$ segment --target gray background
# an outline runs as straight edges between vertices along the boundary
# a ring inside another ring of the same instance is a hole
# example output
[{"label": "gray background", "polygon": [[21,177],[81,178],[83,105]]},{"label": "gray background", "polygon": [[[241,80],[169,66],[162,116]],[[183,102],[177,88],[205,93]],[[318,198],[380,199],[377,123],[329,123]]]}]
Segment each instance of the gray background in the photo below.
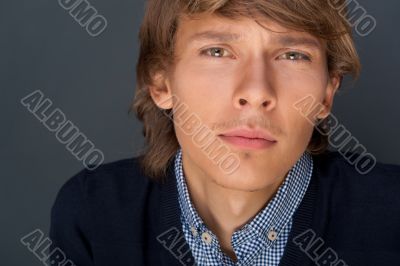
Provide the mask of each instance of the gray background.
[{"label": "gray background", "polygon": [[[61,185],[84,166],[61,144],[20,102],[21,98],[34,91],[39,89],[94,143],[96,147],[103,151],[107,162],[131,156],[142,147],[141,124],[133,117],[126,114],[134,94],[135,68],[138,51],[137,35],[144,8],[143,1],[122,0],[118,1],[94,0],[89,2],[108,20],[108,27],[100,36],[93,38],[54,0],[15,0],[0,2],[0,76],[1,100],[0,163],[1,168],[0,199],[1,218],[0,223],[0,266],[44,265],[19,242],[21,237],[37,228],[48,234],[50,208]],[[361,79],[351,89],[348,85],[336,100],[334,113],[358,140],[381,162],[400,164],[400,142],[397,138],[400,134],[400,89],[398,81],[400,66],[400,44],[398,14],[400,3],[395,0],[375,1],[359,1],[378,22],[376,30],[367,37],[355,37],[363,68]]]}]

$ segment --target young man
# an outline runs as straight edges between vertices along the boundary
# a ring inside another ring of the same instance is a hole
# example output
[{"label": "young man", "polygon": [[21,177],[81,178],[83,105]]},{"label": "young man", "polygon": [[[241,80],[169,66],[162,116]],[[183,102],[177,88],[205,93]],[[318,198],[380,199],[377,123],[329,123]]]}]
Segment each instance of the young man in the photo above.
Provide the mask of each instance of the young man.
[{"label": "young man", "polygon": [[329,116],[335,94],[346,74],[358,75],[360,67],[349,27],[343,14],[344,1],[311,0],[307,1],[258,0],[248,1],[204,0],[149,0],[140,34],[141,48],[137,71],[137,88],[133,109],[144,125],[146,152],[141,156],[103,165],[93,171],[83,170],[63,186],[52,209],[51,239],[75,265],[288,265],[399,265],[400,243],[400,174],[399,167],[372,163],[366,156],[326,151],[329,128],[333,121]]}]

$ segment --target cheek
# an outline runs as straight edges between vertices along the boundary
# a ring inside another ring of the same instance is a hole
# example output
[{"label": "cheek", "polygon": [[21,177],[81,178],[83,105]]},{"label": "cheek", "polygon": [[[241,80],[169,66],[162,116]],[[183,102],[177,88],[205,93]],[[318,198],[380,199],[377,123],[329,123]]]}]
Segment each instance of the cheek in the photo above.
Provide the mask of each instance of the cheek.
[{"label": "cheek", "polygon": [[279,116],[276,121],[282,129],[285,134],[282,143],[283,147],[294,152],[300,151],[305,149],[308,143],[310,138],[313,131],[314,126],[300,111],[295,108],[293,99],[297,97],[290,98],[285,99],[281,99],[280,105],[278,110]]},{"label": "cheek", "polygon": [[307,145],[311,137],[314,127],[312,123],[312,121],[310,121],[306,118],[299,112],[296,109],[291,117],[290,125],[290,129],[293,141],[299,145],[303,147]]},{"label": "cheek", "polygon": [[[217,100],[220,101],[222,97],[216,95],[220,94],[214,85],[216,83],[213,77],[209,77],[206,73],[199,72],[197,67],[193,66],[193,64],[182,63],[176,67],[171,84],[171,89],[174,96],[174,125],[177,138],[182,147],[190,147],[190,150],[196,150],[196,146],[200,143],[195,143],[192,138],[193,132],[200,127],[207,126],[207,121],[211,119],[218,110],[218,105]],[[208,137],[213,139],[213,136]],[[209,99],[215,99],[212,101]]]},{"label": "cheek", "polygon": [[291,115],[297,120],[302,113],[298,109],[298,104],[306,99],[309,99],[308,103],[311,105],[305,107],[312,109],[316,107],[317,103],[321,103],[325,95],[327,84],[327,75],[324,73],[323,68],[310,68],[306,70],[298,69],[287,70],[280,72],[276,72],[276,82],[275,87],[278,88],[277,93],[278,101],[280,106],[286,108],[285,112],[289,113],[293,113],[293,109],[297,111]]},{"label": "cheek", "polygon": [[185,103],[190,106],[191,110],[204,119],[214,116],[221,108],[226,108],[226,105],[230,104],[230,97],[234,83],[231,77],[232,75],[232,71],[226,68],[206,65],[195,62],[196,63],[191,63],[181,62],[176,68],[172,85],[172,91],[180,101]]},{"label": "cheek", "polygon": [[[304,114],[317,110],[312,108],[320,106],[316,103],[321,103],[325,93],[326,87],[326,76],[321,70],[317,71],[311,71],[306,71],[297,70],[295,71],[291,70],[289,75],[289,71],[277,74],[276,85],[279,89],[277,93],[278,105],[283,118],[284,124],[282,125],[285,129],[289,138],[288,143],[297,147],[305,149],[311,137],[314,127],[311,117]],[[305,109],[299,109],[298,103],[304,101],[304,99],[311,99],[303,107]]]}]

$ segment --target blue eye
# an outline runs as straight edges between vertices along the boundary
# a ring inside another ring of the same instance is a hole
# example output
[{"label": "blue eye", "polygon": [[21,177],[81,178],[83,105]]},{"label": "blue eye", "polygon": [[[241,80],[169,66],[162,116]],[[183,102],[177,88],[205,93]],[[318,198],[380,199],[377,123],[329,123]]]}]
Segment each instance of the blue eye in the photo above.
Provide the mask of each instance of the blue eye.
[{"label": "blue eye", "polygon": [[292,51],[284,54],[282,55],[286,58],[283,59],[287,59],[291,61],[299,61],[297,60],[311,61],[310,57],[304,54],[297,52]]}]

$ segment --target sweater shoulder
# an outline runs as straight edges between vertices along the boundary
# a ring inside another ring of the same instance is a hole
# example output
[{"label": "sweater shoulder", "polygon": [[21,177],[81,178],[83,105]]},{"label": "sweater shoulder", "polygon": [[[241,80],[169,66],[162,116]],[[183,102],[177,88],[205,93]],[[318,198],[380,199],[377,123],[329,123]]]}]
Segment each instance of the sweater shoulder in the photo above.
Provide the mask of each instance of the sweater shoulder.
[{"label": "sweater shoulder", "polygon": [[354,176],[358,177],[363,176],[365,179],[374,178],[378,176],[384,178],[400,178],[400,165],[390,164],[380,162],[373,156],[366,156],[358,154],[351,154],[346,157],[338,152],[329,151],[319,155],[314,155],[313,158],[314,163],[319,173],[326,177]]},{"label": "sweater shoulder", "polygon": [[75,238],[77,242],[88,243],[99,245],[107,245],[112,243],[116,245],[132,245],[143,241],[142,236],[138,233],[145,223],[148,200],[154,188],[154,182],[144,174],[140,165],[140,156],[102,164],[93,170],[83,169],[70,178],[63,184],[58,193],[51,212],[51,234],[60,246],[68,246],[68,239]]},{"label": "sweater shoulder", "polygon": [[96,212],[104,211],[107,209],[118,209],[129,204],[134,208],[139,207],[144,204],[154,182],[144,174],[140,165],[140,156],[102,164],[93,170],[83,169],[68,179],[61,187],[57,195],[56,201],[53,208],[75,208],[70,203],[75,201],[76,198],[82,199],[79,205],[80,209],[84,207],[88,210]]},{"label": "sweater shoulder", "polygon": [[[110,242],[119,244],[141,242],[141,236],[132,231],[142,228],[146,217],[147,205],[149,200],[154,193],[155,181],[144,175],[140,164],[140,156],[102,164],[92,170],[84,169],[68,179],[62,186],[58,193],[52,208],[52,222],[54,231],[60,231],[60,228],[71,226],[79,227],[81,231],[86,234],[88,239],[97,243],[103,243]],[[133,239],[128,238],[129,235],[135,235]]]},{"label": "sweater shoulder", "polygon": [[[400,165],[382,163],[377,161],[370,162],[370,167],[362,167],[362,163],[368,163],[367,158],[363,158],[357,154],[350,158],[359,158],[353,162],[338,152],[328,152],[321,155],[313,156],[314,166],[314,174],[319,181],[321,189],[328,191],[331,195],[335,195],[344,198],[365,202],[384,203],[388,201],[400,203],[400,197],[398,192],[400,189]],[[363,160],[357,162],[357,160]]]}]

